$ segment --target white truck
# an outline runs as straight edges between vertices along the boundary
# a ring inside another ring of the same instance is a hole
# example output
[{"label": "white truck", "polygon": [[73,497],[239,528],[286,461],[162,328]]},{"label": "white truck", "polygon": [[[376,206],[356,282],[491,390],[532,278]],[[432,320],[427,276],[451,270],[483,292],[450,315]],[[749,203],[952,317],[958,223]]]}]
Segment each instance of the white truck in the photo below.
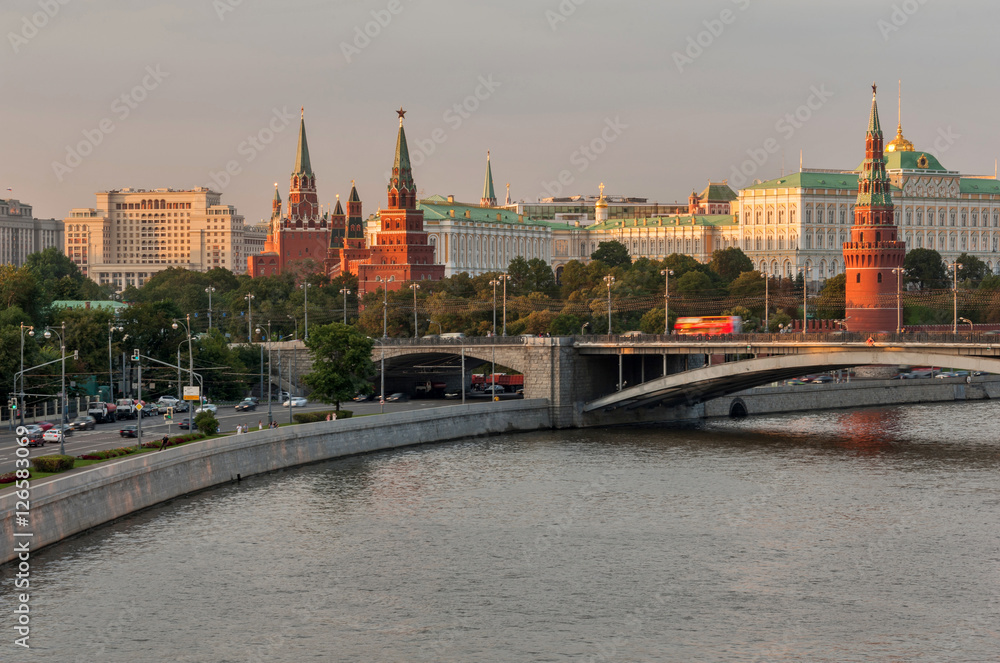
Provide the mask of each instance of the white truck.
[{"label": "white truck", "polygon": [[88,408],[87,412],[89,416],[93,417],[97,423],[107,423],[117,421],[117,407],[115,404],[96,401],[88,404]]}]

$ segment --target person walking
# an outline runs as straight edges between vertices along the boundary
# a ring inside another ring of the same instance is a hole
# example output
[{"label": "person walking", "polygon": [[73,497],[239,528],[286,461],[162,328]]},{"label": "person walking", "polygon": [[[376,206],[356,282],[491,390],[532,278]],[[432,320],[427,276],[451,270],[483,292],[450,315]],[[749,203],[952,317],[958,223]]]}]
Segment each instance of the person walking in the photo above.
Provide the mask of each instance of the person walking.
[{"label": "person walking", "polygon": [[262,420],[259,420],[258,425],[258,429],[259,431],[262,430]]}]

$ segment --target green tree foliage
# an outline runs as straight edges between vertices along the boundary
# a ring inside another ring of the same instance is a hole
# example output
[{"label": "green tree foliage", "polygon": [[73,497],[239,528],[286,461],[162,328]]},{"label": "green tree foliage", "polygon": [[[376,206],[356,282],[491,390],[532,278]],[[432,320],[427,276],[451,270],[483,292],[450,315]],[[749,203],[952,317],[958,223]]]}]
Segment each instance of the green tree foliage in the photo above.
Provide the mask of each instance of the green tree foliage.
[{"label": "green tree foliage", "polygon": [[220,428],[220,425],[214,414],[208,411],[204,411],[195,415],[194,424],[199,431],[205,435],[212,435],[218,433]]},{"label": "green tree foliage", "polygon": [[762,298],[765,294],[765,278],[755,271],[742,272],[737,278],[730,283],[729,288],[729,294],[735,297],[758,298]]},{"label": "green tree foliage", "polygon": [[932,249],[918,248],[907,252],[904,261],[906,283],[914,285],[918,289],[939,289],[948,286],[948,274],[940,255],[937,251]]},{"label": "green tree foliage", "polygon": [[341,403],[366,390],[368,382],[377,373],[371,358],[373,341],[355,328],[337,323],[312,328],[307,344],[313,359],[313,371],[303,377],[303,381],[313,389],[311,396],[327,403],[333,403],[338,411]]},{"label": "green tree foliage", "polygon": [[54,300],[108,300],[106,291],[86,277],[72,260],[56,247],[49,247],[43,251],[30,254],[25,261],[25,267],[34,274],[40,287],[43,305],[48,305]]},{"label": "green tree foliage", "polygon": [[687,296],[692,296],[709,294],[712,289],[713,285],[711,278],[701,271],[689,271],[677,280],[676,293]]},{"label": "green tree foliage", "polygon": [[846,279],[846,274],[839,274],[828,279],[813,303],[816,313],[816,317],[822,319],[843,319],[845,315]]},{"label": "green tree foliage", "polygon": [[[214,328],[210,333],[200,335],[197,341],[192,343],[195,371],[203,376],[205,392],[216,400],[237,400],[247,393],[249,384],[258,382],[248,372],[246,365],[242,362],[240,353],[230,347],[222,332]],[[187,368],[187,346],[181,347],[181,366]],[[186,384],[190,378],[186,372],[182,374],[182,382]]]},{"label": "green tree foliage", "polygon": [[519,256],[510,261],[508,272],[511,278],[508,284],[508,295],[525,295],[536,292],[548,294],[554,294],[557,288],[554,274],[551,268],[545,261],[538,258],[527,260]]},{"label": "green tree foliage", "polygon": [[737,278],[743,273],[754,271],[754,265],[739,247],[730,247],[725,249],[718,249],[713,252],[709,265],[709,269],[717,274],[726,282],[731,282]]},{"label": "green tree foliage", "polygon": [[[641,317],[638,329],[644,333],[653,334],[661,334],[665,333],[664,307],[660,307],[649,310]],[[670,326],[672,328],[678,316],[672,311],[670,313]]]},{"label": "green tree foliage", "polygon": [[781,328],[785,328],[789,327],[792,319],[787,313],[779,312],[769,317],[769,322],[768,331],[772,333],[779,332]]},{"label": "green tree foliage", "polygon": [[590,256],[591,260],[599,261],[610,267],[629,266],[632,262],[629,252],[626,246],[617,240],[601,241],[596,250]]},{"label": "green tree foliage", "polygon": [[27,265],[17,268],[10,264],[0,265],[0,308],[16,307],[30,316],[38,324],[42,323],[41,312],[44,305],[43,294],[36,275]]},{"label": "green tree foliage", "polygon": [[974,287],[992,274],[986,263],[977,257],[963,252],[955,261],[963,266],[958,275],[959,283],[964,285],[967,289]]}]

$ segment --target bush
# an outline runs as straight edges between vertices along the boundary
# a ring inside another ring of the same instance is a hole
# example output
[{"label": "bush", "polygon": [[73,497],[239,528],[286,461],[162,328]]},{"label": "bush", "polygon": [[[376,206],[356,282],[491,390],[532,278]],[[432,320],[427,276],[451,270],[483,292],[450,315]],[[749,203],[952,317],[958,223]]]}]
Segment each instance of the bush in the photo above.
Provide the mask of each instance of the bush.
[{"label": "bush", "polygon": [[100,451],[90,454],[85,454],[77,457],[82,460],[105,460],[128,455],[136,452],[136,447],[121,447],[113,449]]},{"label": "bush", "polygon": [[54,455],[39,456],[35,457],[31,460],[33,468],[39,472],[48,472],[52,473],[61,472],[72,469],[75,463],[75,458],[71,456],[54,454]]},{"label": "bush", "polygon": [[296,423],[312,423],[321,421],[325,421],[328,415],[336,414],[338,420],[352,417],[353,412],[349,410],[330,410],[305,413],[298,413],[294,414],[293,418]]},{"label": "bush", "polygon": [[194,420],[194,424],[203,435],[212,435],[218,433],[220,426],[219,422],[211,412],[203,411],[196,416]]}]

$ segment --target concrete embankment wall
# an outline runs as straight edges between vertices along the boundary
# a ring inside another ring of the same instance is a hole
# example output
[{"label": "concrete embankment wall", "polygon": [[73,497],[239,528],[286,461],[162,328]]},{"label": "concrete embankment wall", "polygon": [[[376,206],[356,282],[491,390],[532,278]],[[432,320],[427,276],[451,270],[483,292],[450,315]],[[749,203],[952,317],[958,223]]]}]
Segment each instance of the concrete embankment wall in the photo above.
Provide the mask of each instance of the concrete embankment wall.
[{"label": "concrete embankment wall", "polygon": [[551,428],[549,403],[545,398],[469,404],[294,426],[214,439],[100,464],[93,469],[32,484],[30,494],[29,527],[14,527],[17,496],[10,492],[0,497],[0,564],[15,559],[14,545],[26,539],[13,537],[13,532],[31,532],[30,547],[32,551],[144,508],[195,491],[261,473],[334,458],[413,445],[507,432]]},{"label": "concrete embankment wall", "polygon": [[748,415],[827,409],[921,403],[946,402],[1000,398],[1000,376],[978,376],[972,378],[972,384],[967,384],[963,378],[906,380],[867,380],[842,383],[811,384],[755,388],[703,403],[705,418],[730,416],[735,404],[742,404]]}]

